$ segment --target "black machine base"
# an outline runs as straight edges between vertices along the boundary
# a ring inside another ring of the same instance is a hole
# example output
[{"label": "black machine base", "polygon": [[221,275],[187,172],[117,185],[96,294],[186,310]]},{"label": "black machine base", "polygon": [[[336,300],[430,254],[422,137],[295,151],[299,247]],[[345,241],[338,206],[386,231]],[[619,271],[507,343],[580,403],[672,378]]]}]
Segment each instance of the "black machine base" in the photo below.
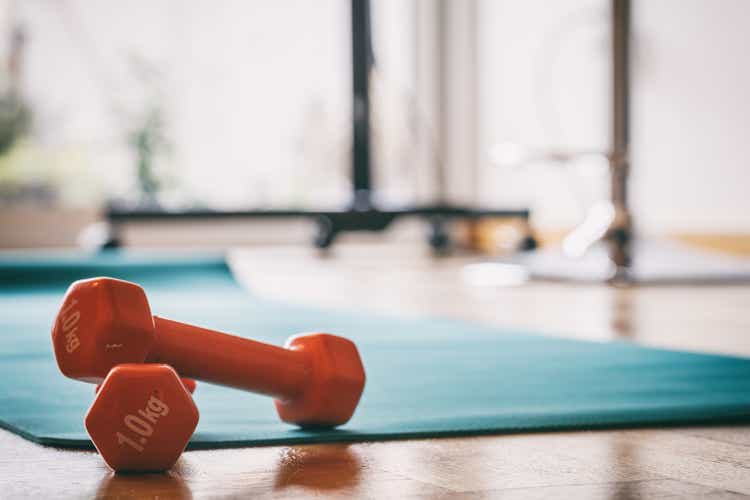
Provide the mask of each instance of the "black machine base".
[{"label": "black machine base", "polygon": [[[446,251],[451,245],[451,239],[446,225],[453,220],[475,220],[485,218],[517,218],[527,220],[530,212],[524,209],[514,210],[483,210],[447,205],[433,205],[387,210],[370,208],[363,210],[320,211],[308,210],[268,210],[238,211],[186,210],[173,212],[159,209],[147,208],[124,209],[110,208],[105,216],[111,227],[107,241],[101,243],[104,248],[115,248],[122,245],[118,229],[124,224],[132,222],[146,223],[164,221],[219,219],[223,218],[312,219],[318,228],[314,238],[314,245],[322,249],[329,248],[340,233],[356,231],[368,231],[375,232],[385,230],[396,218],[413,217],[422,218],[429,223],[428,243],[436,252]],[[536,244],[531,235],[527,235],[523,242],[525,249]]]}]

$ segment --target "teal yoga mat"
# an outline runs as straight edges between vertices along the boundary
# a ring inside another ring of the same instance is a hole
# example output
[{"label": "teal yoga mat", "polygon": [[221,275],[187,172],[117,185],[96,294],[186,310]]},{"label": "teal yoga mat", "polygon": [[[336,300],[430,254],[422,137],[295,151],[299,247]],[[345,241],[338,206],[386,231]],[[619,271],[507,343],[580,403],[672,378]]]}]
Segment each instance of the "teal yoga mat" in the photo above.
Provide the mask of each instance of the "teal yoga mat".
[{"label": "teal yoga mat", "polygon": [[56,369],[48,332],[67,284],[78,278],[106,275],[138,282],[145,287],[154,313],[282,345],[288,335],[304,331],[329,331],[354,339],[359,346],[369,379],[355,417],[339,430],[320,432],[302,431],[279,422],[269,398],[201,383],[194,395],[202,416],[190,448],[386,439],[564,429],[578,429],[750,421],[750,360],[646,348],[622,342],[597,343],[556,338],[444,319],[383,317],[355,312],[327,311],[272,302],[252,296],[235,282],[223,258],[153,253],[130,254],[116,253],[91,256],[21,255],[0,257],[0,425],[33,441],[56,446],[91,447],[81,421],[93,395],[93,386],[64,378]]}]

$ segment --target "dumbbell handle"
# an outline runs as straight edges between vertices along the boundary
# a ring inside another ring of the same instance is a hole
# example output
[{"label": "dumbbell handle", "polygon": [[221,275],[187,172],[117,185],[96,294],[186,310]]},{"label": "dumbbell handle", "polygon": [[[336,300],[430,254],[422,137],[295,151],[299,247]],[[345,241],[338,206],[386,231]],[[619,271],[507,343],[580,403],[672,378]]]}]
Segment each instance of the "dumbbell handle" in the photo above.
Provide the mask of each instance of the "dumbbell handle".
[{"label": "dumbbell handle", "polygon": [[153,316],[155,331],[154,343],[146,361],[168,364],[183,376],[272,396],[281,400],[292,399],[303,391],[312,371],[312,361],[307,353],[255,341],[159,317]]}]

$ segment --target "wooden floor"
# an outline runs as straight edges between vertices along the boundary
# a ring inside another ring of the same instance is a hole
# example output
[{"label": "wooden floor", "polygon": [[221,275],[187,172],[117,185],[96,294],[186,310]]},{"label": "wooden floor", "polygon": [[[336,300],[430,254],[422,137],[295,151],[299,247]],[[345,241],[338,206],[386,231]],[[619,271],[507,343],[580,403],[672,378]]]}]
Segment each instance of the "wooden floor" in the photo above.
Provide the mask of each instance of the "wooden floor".
[{"label": "wooden floor", "polygon": [[[66,451],[35,445],[0,430],[0,498],[191,498],[254,497],[479,498],[739,498],[750,495],[750,426],[733,427],[522,434],[488,437],[437,439],[358,444],[252,448],[187,452],[168,475],[113,476],[95,453]],[[603,285],[532,283],[510,287],[481,287],[466,282],[466,264],[481,260],[473,256],[431,260],[419,248],[340,246],[334,258],[320,258],[306,249],[281,247],[238,252],[233,261],[238,272],[256,294],[309,304],[401,314],[437,314],[504,326],[525,327],[554,334],[599,340],[625,338],[646,344],[750,356],[750,286],[685,286],[616,288]]]}]

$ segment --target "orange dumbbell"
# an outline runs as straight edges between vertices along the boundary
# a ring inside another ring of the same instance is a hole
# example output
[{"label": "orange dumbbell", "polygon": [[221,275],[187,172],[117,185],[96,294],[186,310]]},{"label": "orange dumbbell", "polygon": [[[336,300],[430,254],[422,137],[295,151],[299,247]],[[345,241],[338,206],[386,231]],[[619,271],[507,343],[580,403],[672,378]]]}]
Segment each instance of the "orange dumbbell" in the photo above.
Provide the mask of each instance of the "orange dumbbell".
[{"label": "orange dumbbell", "polygon": [[283,348],[174,321],[152,315],[143,289],[134,283],[110,278],[93,278],[74,282],[68,289],[52,330],[53,345],[59,368],[68,377],[94,383],[99,383],[111,368],[122,363],[166,363],[184,376],[273,396],[279,416],[284,421],[306,427],[329,427],[343,424],[350,419],[358,403],[365,384],[365,373],[356,346],[350,340],[325,333],[316,333],[291,337]]},{"label": "orange dumbbell", "polygon": [[[197,385],[195,380],[187,378],[181,378],[180,380],[184,387],[192,394],[194,394]],[[95,394],[99,392],[101,385],[97,383],[94,390]]]},{"label": "orange dumbbell", "polygon": [[161,471],[171,468],[185,448],[197,425],[199,417],[197,408],[188,392],[173,369],[164,364],[122,364],[114,367],[105,378],[85,418],[85,426],[95,446],[107,464],[115,471]]}]

